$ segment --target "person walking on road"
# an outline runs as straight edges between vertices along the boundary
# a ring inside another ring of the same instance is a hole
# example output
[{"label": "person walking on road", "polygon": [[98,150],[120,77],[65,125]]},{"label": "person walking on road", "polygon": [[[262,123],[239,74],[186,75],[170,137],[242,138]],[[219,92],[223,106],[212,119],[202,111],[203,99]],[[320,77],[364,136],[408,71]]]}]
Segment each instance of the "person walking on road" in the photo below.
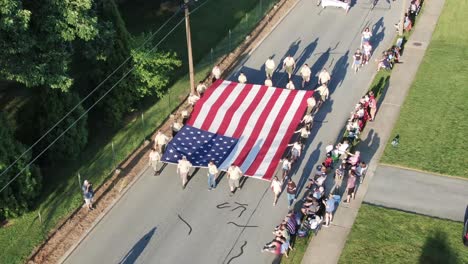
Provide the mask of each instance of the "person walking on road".
[{"label": "person walking on road", "polygon": [[284,68],[288,75],[288,79],[290,80],[292,76],[292,74],[296,66],[296,64],[294,58],[290,55],[288,55],[283,61],[283,70]]},{"label": "person walking on road", "polygon": [[86,207],[90,210],[94,210],[93,203],[94,191],[92,187],[92,184],[87,180],[85,180],[83,184],[82,189]]},{"label": "person walking on road", "polygon": [[272,87],[273,85],[273,84],[271,79],[267,77],[264,84],[265,86]]},{"label": "person walking on road", "polygon": [[283,160],[282,167],[282,181],[283,183],[285,179],[291,168],[291,159],[288,157]]},{"label": "person walking on road", "polygon": [[329,95],[329,90],[326,84],[323,84],[314,91],[316,92],[320,95],[320,99],[321,103],[325,102],[328,99]]},{"label": "person walking on road", "polygon": [[230,188],[231,196],[233,195],[235,190],[237,189],[241,190],[240,183],[240,178],[242,177],[243,173],[240,168],[236,165],[235,164],[231,164],[231,166],[229,167],[227,172],[228,182]]},{"label": "person walking on road", "polygon": [[216,188],[216,179],[219,171],[213,160],[211,160],[208,165],[208,189],[211,190]]},{"label": "person walking on road", "polygon": [[188,174],[192,166],[192,165],[186,158],[186,156],[182,156],[182,159],[178,161],[177,172],[180,176],[182,181],[182,189],[185,189],[186,185],[188,181]]},{"label": "person walking on road", "polygon": [[350,202],[350,198],[352,198],[354,199],[355,194],[356,176],[354,171],[352,170],[349,171],[349,176],[347,182],[347,190],[346,188],[347,194],[347,198],[345,202],[345,203],[349,203]]},{"label": "person walking on road", "polygon": [[240,72],[240,74],[238,78],[238,82],[242,84],[245,84],[247,82],[247,78],[243,72]]},{"label": "person walking on road", "polygon": [[212,80],[213,84],[216,80],[220,79],[221,75],[221,70],[219,66],[220,65],[215,65],[212,70]]},{"label": "person walking on road", "polygon": [[149,157],[149,164],[152,168],[154,172],[154,175],[158,175],[159,173],[158,168],[158,164],[161,158],[161,156],[159,152],[153,147],[150,152]]},{"label": "person walking on road", "polygon": [[357,73],[362,64],[363,54],[362,54],[360,49],[357,49],[353,56],[353,63],[352,67],[355,71],[355,73]]},{"label": "person walking on road", "polygon": [[287,190],[288,208],[290,208],[296,199],[296,191],[297,187],[295,182],[293,181],[291,177],[289,177],[288,180],[287,187],[286,192]]},{"label": "person walking on road", "polygon": [[322,85],[324,84],[328,85],[329,81],[331,80],[331,76],[327,70],[326,68],[323,68],[321,72],[319,73],[318,80],[318,85]]},{"label": "person walking on road", "polygon": [[167,144],[169,140],[169,139],[166,135],[161,132],[159,129],[155,137],[154,142],[154,148],[156,148],[159,152],[163,154],[165,150]]},{"label": "person walking on road", "polygon": [[307,63],[301,67],[300,72],[301,75],[303,80],[302,83],[302,88],[304,88],[306,83],[309,83],[311,74],[311,71]]},{"label": "person walking on road", "polygon": [[335,209],[335,200],[332,193],[330,193],[328,199],[323,201],[325,208],[326,213],[325,216],[325,227],[329,227],[330,223],[332,223],[333,219],[333,213]]},{"label": "person walking on road", "polygon": [[275,175],[271,183],[271,186],[270,186],[274,194],[274,199],[273,206],[276,206],[277,201],[280,193],[281,193],[281,184],[277,177]]},{"label": "person walking on road", "polygon": [[287,84],[286,87],[286,89],[291,90],[295,90],[295,86],[292,80],[290,79]]},{"label": "person walking on road", "polygon": [[275,67],[276,66],[274,61],[273,61],[272,57],[269,57],[265,63],[265,67],[266,75],[267,79],[272,79],[273,74]]}]

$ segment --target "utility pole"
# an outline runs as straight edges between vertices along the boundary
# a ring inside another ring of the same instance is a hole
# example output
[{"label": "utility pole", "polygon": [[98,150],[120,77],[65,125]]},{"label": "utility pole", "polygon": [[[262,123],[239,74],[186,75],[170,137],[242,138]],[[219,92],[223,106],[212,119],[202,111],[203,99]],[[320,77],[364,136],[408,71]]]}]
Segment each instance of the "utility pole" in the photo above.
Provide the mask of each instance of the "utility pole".
[{"label": "utility pole", "polygon": [[191,41],[190,25],[189,14],[189,0],[184,0],[185,18],[186,33],[187,43],[188,52],[189,72],[190,86],[190,90],[192,94],[195,94],[195,89],[194,72]]},{"label": "utility pole", "polygon": [[404,30],[405,14],[407,10],[407,6],[408,0],[403,0],[402,3],[402,7],[400,19],[399,28],[398,27],[399,36],[403,36]]}]

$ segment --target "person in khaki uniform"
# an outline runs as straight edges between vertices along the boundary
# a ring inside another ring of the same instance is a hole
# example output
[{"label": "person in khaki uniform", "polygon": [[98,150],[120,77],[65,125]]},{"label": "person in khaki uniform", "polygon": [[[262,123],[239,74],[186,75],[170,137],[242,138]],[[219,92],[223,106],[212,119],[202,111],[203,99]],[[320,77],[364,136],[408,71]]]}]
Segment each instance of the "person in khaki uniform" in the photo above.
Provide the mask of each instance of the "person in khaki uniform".
[{"label": "person in khaki uniform", "polygon": [[271,79],[274,71],[275,66],[276,66],[274,61],[273,61],[272,57],[269,57],[265,63],[266,78]]},{"label": "person in khaki uniform", "polygon": [[240,72],[240,74],[238,78],[238,82],[242,84],[245,84],[247,81],[247,79],[246,75],[242,72]]},{"label": "person in khaki uniform", "polygon": [[154,142],[154,149],[155,147],[157,151],[164,154],[165,148],[169,140],[169,138],[159,130],[158,131],[155,137]]},{"label": "person in khaki uniform", "polygon": [[149,155],[149,164],[152,168],[153,169],[155,174],[153,175],[157,175],[159,174],[158,169],[158,164],[161,158],[161,156],[159,152],[157,152],[156,148],[153,147]]},{"label": "person in khaki uniform", "polygon": [[230,188],[231,196],[233,195],[236,188],[240,190],[241,190],[240,183],[240,178],[242,177],[243,173],[239,167],[232,163],[227,172],[228,182]]},{"label": "person in khaki uniform", "polygon": [[300,72],[301,75],[303,80],[302,83],[302,88],[304,88],[305,84],[310,82],[311,71],[308,65],[309,64],[305,64],[301,67]]},{"label": "person in khaki uniform", "polygon": [[185,156],[182,156],[182,159],[178,161],[177,172],[180,176],[182,181],[182,189],[185,189],[188,179],[188,174],[192,166],[192,164],[187,160]]},{"label": "person in khaki uniform", "polygon": [[294,71],[296,64],[294,58],[290,55],[289,55],[284,59],[283,63],[283,67],[288,74],[288,79],[291,79],[293,71]]},{"label": "person in khaki uniform", "polygon": [[328,84],[331,79],[331,76],[327,70],[326,68],[323,68],[318,77],[318,84],[320,85],[325,84],[329,85]]}]

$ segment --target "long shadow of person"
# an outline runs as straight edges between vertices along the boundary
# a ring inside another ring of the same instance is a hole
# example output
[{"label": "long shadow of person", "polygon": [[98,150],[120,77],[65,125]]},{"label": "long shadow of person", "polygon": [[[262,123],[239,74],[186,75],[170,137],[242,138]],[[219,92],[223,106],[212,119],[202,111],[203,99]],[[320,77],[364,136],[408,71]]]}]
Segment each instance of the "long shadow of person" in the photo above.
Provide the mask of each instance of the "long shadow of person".
[{"label": "long shadow of person", "polygon": [[279,87],[283,87],[286,85],[288,77],[286,72],[283,73],[285,74],[278,74],[279,72],[283,70],[283,62],[285,58],[289,55],[293,57],[297,52],[299,48],[301,41],[300,39],[296,39],[295,41],[291,43],[289,47],[287,52],[281,57],[279,61],[274,61],[277,63],[277,67],[273,73],[273,77],[272,79],[274,86]]},{"label": "long shadow of person", "polygon": [[349,50],[339,58],[336,62],[330,74],[331,74],[331,78],[330,82],[328,86],[330,94],[334,92],[337,87],[341,86],[341,85],[343,81],[346,76],[349,65]]},{"label": "long shadow of person", "polygon": [[138,258],[144,250],[149,243],[157,228],[153,227],[150,231],[141,238],[128,252],[122,259],[119,263],[120,264],[131,264],[135,263]]},{"label": "long shadow of person", "polygon": [[375,23],[371,30],[372,32],[371,44],[374,50],[376,49],[384,38],[385,34],[385,28],[384,24],[383,17],[382,17]]},{"label": "long shadow of person", "polygon": [[[330,52],[333,50],[329,47],[325,52],[321,53],[321,54],[317,60],[311,68],[312,75],[315,76],[324,68],[330,56]],[[311,78],[311,84],[315,84],[318,82],[318,77],[313,77],[315,78]],[[316,85],[313,85],[312,89],[313,87]]]}]

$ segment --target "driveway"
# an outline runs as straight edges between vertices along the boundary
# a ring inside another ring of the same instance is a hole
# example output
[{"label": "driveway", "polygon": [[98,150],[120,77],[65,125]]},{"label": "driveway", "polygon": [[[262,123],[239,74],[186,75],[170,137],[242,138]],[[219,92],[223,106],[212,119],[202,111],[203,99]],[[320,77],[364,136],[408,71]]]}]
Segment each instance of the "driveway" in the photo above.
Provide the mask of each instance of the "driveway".
[{"label": "driveway", "polygon": [[448,177],[389,166],[379,165],[375,173],[364,200],[365,202],[396,209],[463,222],[468,202],[468,180]]}]

